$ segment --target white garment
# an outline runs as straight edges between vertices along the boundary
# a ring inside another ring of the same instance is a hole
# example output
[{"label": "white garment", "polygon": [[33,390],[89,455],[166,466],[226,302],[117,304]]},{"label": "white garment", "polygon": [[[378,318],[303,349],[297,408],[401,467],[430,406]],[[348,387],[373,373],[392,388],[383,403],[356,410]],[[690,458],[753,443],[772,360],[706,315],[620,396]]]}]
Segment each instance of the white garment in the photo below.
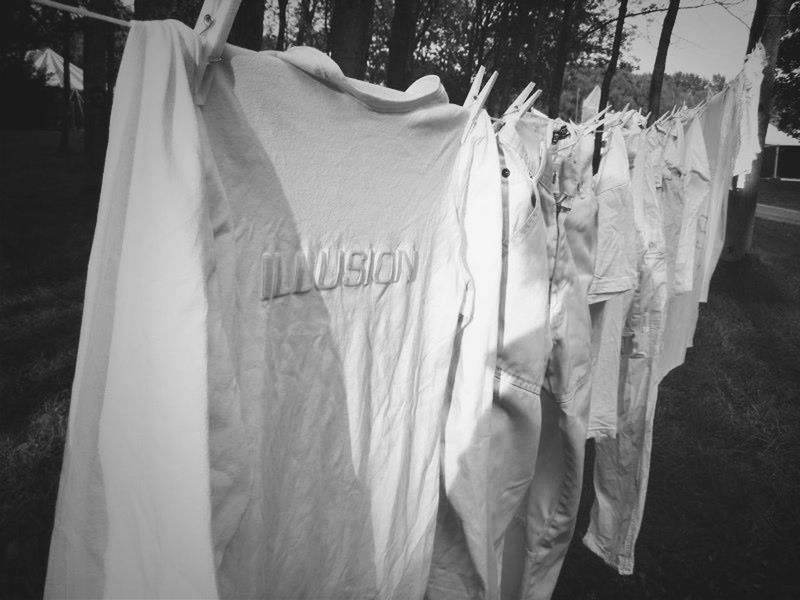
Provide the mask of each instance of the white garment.
[{"label": "white garment", "polygon": [[475,148],[470,175],[464,223],[466,235],[466,258],[473,281],[475,302],[470,323],[462,332],[459,342],[460,350],[454,376],[453,390],[445,424],[442,475],[446,499],[441,499],[440,517],[452,509],[455,519],[439,519],[433,559],[426,595],[431,598],[461,597],[470,593],[480,597],[481,592],[497,587],[490,530],[490,419],[497,350],[503,216],[501,197],[501,172],[495,135],[489,116],[483,111],[472,132]]},{"label": "white garment", "polygon": [[[215,242],[220,264],[233,263],[222,304],[238,307],[227,329],[243,406],[243,417],[256,466],[248,507],[225,552],[220,569],[220,592],[231,597],[422,597],[431,558],[438,500],[440,448],[447,378],[459,314],[468,322],[471,316],[461,218],[473,146],[459,144],[469,111],[446,103],[440,85],[416,87],[412,96],[348,81],[325,55],[307,48],[282,53],[243,53],[217,68],[203,112],[220,179],[220,196],[227,199]],[[307,275],[310,264],[316,269],[313,285]]]},{"label": "white garment", "polygon": [[636,231],[633,219],[633,206],[631,182],[628,160],[628,152],[622,131],[616,126],[609,133],[607,141],[608,148],[599,166],[595,188],[598,210],[597,249],[593,277],[589,290],[589,303],[598,302],[616,294],[632,289],[638,281],[637,264],[638,257]]},{"label": "white garment", "polygon": [[746,57],[744,69],[724,90],[710,99],[700,118],[707,149],[711,178],[708,218],[706,225],[706,241],[700,302],[706,302],[711,278],[724,244],[726,228],[728,197],[734,175],[743,175],[749,173],[755,155],[759,152],[757,134],[757,114],[760,85],[763,75],[764,59],[762,46]]},{"label": "white garment", "polygon": [[634,296],[634,289],[616,294],[601,302],[590,304],[590,313],[592,325],[592,362],[589,425],[587,431],[587,438],[612,438],[617,435],[620,373],[620,350],[625,322]]},{"label": "white garment", "polygon": [[592,327],[591,410],[587,437],[615,437],[617,430],[620,360],[620,342],[626,317],[638,279],[638,264],[637,235],[634,222],[632,190],[626,141],[620,128],[616,127],[608,131],[607,150],[601,162],[595,187],[598,205],[598,247],[593,279],[589,291],[590,312]]},{"label": "white garment", "polygon": [[557,121],[555,127],[566,126],[570,135],[561,139],[553,150],[557,173],[555,200],[566,214],[565,221],[565,229],[566,239],[569,244],[576,272],[576,284],[579,288],[581,297],[586,298],[594,277],[598,242],[598,201],[595,195],[592,168],[592,162],[594,150],[594,136],[575,126]]},{"label": "white garment", "polygon": [[694,117],[685,125],[686,137],[684,161],[685,171],[683,180],[684,206],[684,221],[679,239],[675,266],[674,295],[669,299],[662,351],[659,357],[657,368],[659,381],[672,370],[684,362],[687,347],[691,346],[698,315],[699,292],[702,276],[710,183],[708,162],[702,128],[698,118]]},{"label": "white garment", "polygon": [[[507,207],[508,221],[504,243],[507,259],[503,280],[503,300],[500,318],[502,336],[499,345],[492,419],[492,460],[491,477],[493,541],[498,570],[506,576],[510,575],[504,554],[506,537],[515,515],[524,511],[526,494],[535,474],[542,424],[542,405],[541,390],[552,348],[552,332],[550,328],[550,277],[553,265],[548,259],[548,234],[544,214],[543,199],[539,191],[538,181],[544,167],[547,144],[546,134],[541,136],[538,144],[525,144],[521,136],[524,130],[527,139],[547,131],[546,126],[522,125],[517,118],[508,119],[498,136],[507,171],[504,180],[504,201]],[[522,560],[522,555],[508,557],[512,561]],[[507,581],[500,588],[508,590]]]},{"label": "white garment", "polygon": [[599,112],[599,108],[601,93],[600,87],[596,85],[583,101],[581,107],[581,113],[580,118],[584,123],[593,117]]},{"label": "white garment", "polygon": [[663,164],[659,178],[661,185],[659,189],[663,220],[663,226],[667,264],[668,289],[670,296],[674,295],[675,267],[680,239],[685,220],[684,209],[685,200],[684,187],[684,180],[685,168],[683,164],[685,149],[683,126],[677,117],[667,121],[664,125],[664,131],[660,138],[663,150]]},{"label": "white garment", "polygon": [[[565,228],[567,211],[557,203],[553,184],[556,167],[547,155],[537,181],[541,211],[547,231],[547,257],[549,273],[549,327],[552,345],[541,393],[541,428],[533,476],[522,511],[506,534],[503,582],[503,595],[529,600],[542,600],[551,597],[574,530],[581,490],[586,432],[589,417],[590,351],[590,321],[585,287],[581,286]],[[529,156],[535,156],[544,138],[546,143],[552,139],[552,129],[546,127],[544,132],[539,118],[527,117],[520,119],[517,132]],[[520,520],[524,527],[524,533],[519,531]],[[522,153],[523,161],[531,163]]]},{"label": "white garment", "polygon": [[758,42],[752,52],[745,57],[744,65],[740,75],[741,83],[740,94],[738,98],[740,103],[739,118],[739,150],[734,161],[733,172],[734,176],[744,180],[744,176],[750,174],[753,162],[761,151],[758,135],[758,110],[761,86],[763,79],[764,69],[767,63],[765,49],[762,43]]},{"label": "white garment", "polygon": [[684,205],[683,220],[676,253],[674,287],[674,294],[681,294],[692,290],[695,270],[697,239],[697,224],[701,216],[701,208],[709,189],[709,180],[710,176],[705,141],[699,120],[695,117],[685,124],[684,151],[682,162],[684,172],[683,183]]},{"label": "white garment", "polygon": [[459,317],[472,318],[471,280],[465,262],[463,204],[476,138],[461,146],[468,110],[449,104],[437,79],[426,78],[404,94],[348,80],[328,57],[307,48],[278,54],[226,50],[226,61],[211,66],[211,86],[205,106],[196,109],[191,93],[200,40],[179,22],[134,23],[120,73],[99,218],[92,256],[66,455],[48,575],[48,597],[214,597],[218,594],[237,597],[421,597],[425,590],[438,501],[440,449],[447,379]]},{"label": "white garment", "polygon": [[211,537],[211,515],[209,483],[207,333],[205,321],[209,308],[204,288],[211,273],[201,249],[209,242],[208,199],[203,181],[201,132],[190,84],[200,49],[196,35],[178,22],[133,23],[122,59],[111,117],[110,137],[96,228],[89,265],[76,370],[45,591],[46,598],[146,597],[213,598],[217,593]]},{"label": "white garment", "polygon": [[625,349],[621,364],[617,436],[597,438],[594,477],[595,499],[587,532],[583,540],[585,545],[621,574],[633,573],[635,544],[642,522],[649,472],[653,427],[658,388],[657,367],[663,339],[668,292],[667,287],[667,261],[659,195],[655,186],[663,153],[654,136],[641,133],[636,148],[633,173],[636,227],[643,241],[638,283],[626,321]]}]

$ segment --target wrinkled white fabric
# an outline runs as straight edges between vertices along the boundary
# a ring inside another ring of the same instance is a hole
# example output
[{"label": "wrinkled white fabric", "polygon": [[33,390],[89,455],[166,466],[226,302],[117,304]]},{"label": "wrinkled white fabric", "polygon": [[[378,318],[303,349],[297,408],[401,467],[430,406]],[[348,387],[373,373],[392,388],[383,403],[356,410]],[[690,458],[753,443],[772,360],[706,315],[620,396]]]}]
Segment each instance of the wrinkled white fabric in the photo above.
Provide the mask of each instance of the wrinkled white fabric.
[{"label": "wrinkled white fabric", "polygon": [[663,164],[661,168],[660,186],[659,190],[663,221],[663,226],[667,265],[668,289],[670,295],[674,295],[675,264],[676,264],[679,241],[684,223],[684,212],[685,196],[683,187],[685,170],[683,159],[685,148],[683,132],[683,127],[678,118],[673,118],[664,125],[664,130],[656,143],[661,143],[663,150]]},{"label": "wrinkled white fabric", "polygon": [[683,219],[678,242],[675,261],[674,294],[681,294],[692,290],[695,271],[695,258],[697,246],[697,225],[701,217],[701,208],[708,192],[710,176],[705,141],[698,118],[693,118],[685,124],[683,165],[684,169],[683,185],[684,205]]},{"label": "wrinkled white fabric", "polygon": [[[552,345],[549,317],[549,297],[550,265],[547,252],[547,226],[544,220],[542,200],[537,182],[541,176],[547,144],[542,134],[537,145],[525,145],[520,135],[520,122],[512,118],[499,133],[499,139],[507,169],[504,189],[508,216],[504,248],[507,253],[507,269],[504,275],[503,309],[500,316],[502,330],[499,345],[492,418],[492,473],[491,484],[493,503],[492,519],[493,543],[499,573],[503,571],[505,536],[516,514],[523,510],[526,493],[533,478],[540,441],[542,410],[541,389]],[[547,128],[542,123],[538,132],[546,135]]]},{"label": "wrinkled white fabric", "polygon": [[[552,187],[556,167],[548,155],[537,181],[543,219],[547,232],[547,259],[549,271],[549,325],[553,345],[541,391],[541,428],[533,477],[523,506],[506,533],[502,585],[503,597],[516,597],[524,599],[545,599],[552,595],[574,529],[581,489],[586,431],[589,415],[590,325],[585,289],[578,282],[577,272],[566,235],[565,223],[567,212],[558,206]],[[520,120],[518,133],[529,154],[535,155],[542,141],[552,138],[552,132],[542,128],[538,118],[527,117]]]},{"label": "wrinkled white fabric", "polygon": [[590,304],[590,312],[592,327],[592,340],[591,403],[589,425],[587,431],[587,438],[612,438],[617,435],[620,362],[620,347],[625,323],[634,295],[634,290],[630,289],[624,292],[618,293],[601,302]]},{"label": "wrinkled white fabric", "polygon": [[445,427],[442,466],[444,493],[440,501],[433,558],[426,594],[428,598],[480,597],[497,586],[490,532],[490,416],[496,362],[502,259],[503,206],[501,200],[501,171],[495,134],[487,114],[483,111],[472,133],[475,150],[469,177],[464,223],[466,238],[466,259],[474,284],[474,306],[470,323],[461,333],[452,391]]},{"label": "wrinkled white fabric", "polygon": [[616,438],[596,439],[595,469],[594,473],[595,501],[592,507],[589,527],[583,539],[584,544],[622,575],[632,575],[634,567],[635,544],[642,524],[648,483],[654,420],[658,390],[656,367],[665,323],[664,317],[667,299],[666,254],[657,248],[648,248],[643,256],[640,279],[626,325],[626,330],[630,335],[630,343],[622,358],[618,430]]},{"label": "wrinkled white fabric", "polygon": [[447,377],[460,312],[467,323],[471,317],[461,219],[473,146],[459,144],[469,111],[446,103],[439,86],[403,94],[349,81],[325,55],[307,48],[280,53],[241,53],[217,67],[203,112],[218,172],[225,219],[216,230],[219,264],[232,264],[227,286],[235,317],[223,325],[234,352],[232,380],[238,385],[254,469],[248,506],[224,554],[219,571],[221,592],[230,597],[363,597],[400,598],[423,596],[431,559],[438,501],[440,449]]},{"label": "wrinkled white fabric", "polygon": [[615,438],[597,438],[594,477],[595,497],[588,529],[583,541],[585,545],[621,574],[633,573],[635,543],[641,526],[648,480],[654,416],[658,389],[657,368],[664,330],[668,293],[667,260],[660,197],[655,185],[662,165],[663,153],[653,136],[643,133],[638,136],[632,180],[636,228],[643,243],[640,247],[639,279],[625,325],[626,341],[621,363],[617,434]]},{"label": "wrinkled white fabric", "polygon": [[710,184],[708,163],[702,129],[698,118],[694,117],[685,125],[686,137],[684,162],[686,171],[683,179],[684,207],[684,223],[682,227],[676,256],[674,286],[674,294],[668,302],[665,333],[657,368],[659,381],[669,372],[684,362],[687,347],[691,346],[698,315],[699,292],[702,275]]},{"label": "wrinkled white fabric", "polygon": [[170,21],[132,24],[118,76],[98,218],[87,277],[86,296],[65,451],[45,592],[47,598],[145,597],[152,598],[214,598],[217,594],[212,548],[209,480],[207,332],[205,322],[209,309],[204,288],[211,271],[204,255],[211,238],[203,177],[201,133],[191,85],[199,50],[198,38],[182,24]]},{"label": "wrinkled white fabric", "polygon": [[750,174],[753,162],[761,151],[758,135],[758,108],[760,96],[761,84],[763,80],[764,69],[767,63],[765,49],[762,43],[758,42],[752,52],[746,56],[740,77],[741,85],[738,100],[740,104],[738,130],[739,128],[739,148],[734,161],[733,174],[736,177]]},{"label": "wrinkled white fabric", "polygon": [[[581,296],[586,297],[594,277],[598,240],[598,203],[593,186],[592,163],[594,148],[594,135],[569,124],[565,126],[570,134],[558,142],[553,150],[557,174],[555,198],[565,213],[565,235],[570,248],[576,271],[576,283],[579,287]],[[557,120],[555,127],[561,126],[561,122]]]},{"label": "wrinkled white fabric", "polygon": [[49,597],[208,597],[403,598],[423,596],[430,563],[437,506],[447,380],[460,314],[468,324],[474,301],[464,242],[465,195],[476,139],[460,144],[469,111],[449,104],[437,78],[425,78],[403,93],[348,80],[329,58],[311,49],[262,54],[227,48],[224,62],[212,64],[206,105],[197,110],[191,94],[199,44],[196,34],[178,22],[150,22],[133,25],[117,89],[110,146],[90,272],[68,442],[48,576]]},{"label": "wrinkled white fabric", "polygon": [[607,135],[606,151],[602,158],[595,186],[598,204],[598,247],[593,280],[589,290],[590,311],[592,330],[591,407],[587,437],[615,437],[617,429],[618,395],[620,363],[620,342],[626,316],[638,278],[638,254],[627,146],[622,131],[618,128],[612,128]]},{"label": "wrinkled white fabric", "polygon": [[632,192],[626,144],[622,131],[616,127],[608,133],[607,148],[598,170],[595,192],[598,208],[597,247],[593,278],[589,290],[589,299],[591,303],[600,301],[618,293],[632,289],[637,283],[637,263],[636,232],[633,220],[633,207]]}]

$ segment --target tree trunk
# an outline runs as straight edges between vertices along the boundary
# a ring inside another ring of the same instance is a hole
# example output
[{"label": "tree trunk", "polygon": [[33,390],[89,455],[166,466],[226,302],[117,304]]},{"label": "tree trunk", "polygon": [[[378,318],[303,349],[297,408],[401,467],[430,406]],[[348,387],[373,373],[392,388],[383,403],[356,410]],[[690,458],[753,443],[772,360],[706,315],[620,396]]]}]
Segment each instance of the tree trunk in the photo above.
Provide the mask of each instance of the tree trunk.
[{"label": "tree trunk", "polygon": [[340,67],[345,75],[352,78],[361,79],[365,77],[371,34],[371,27],[375,0],[334,0],[333,5],[328,42],[329,50],[333,59]]},{"label": "tree trunk", "polygon": [[306,41],[306,37],[312,24],[313,17],[317,4],[317,0],[302,0],[300,6],[300,18],[298,24],[297,37],[296,35],[295,45],[300,46],[304,45]]},{"label": "tree trunk", "polygon": [[278,0],[278,13],[279,25],[276,43],[276,50],[285,50],[286,46],[287,10],[288,0]]},{"label": "tree trunk", "polygon": [[[102,181],[103,169],[107,145],[111,102],[110,91],[107,85],[107,62],[108,36],[113,34],[112,25],[93,19],[83,19],[84,45],[83,49],[84,93],[84,138],[85,166],[84,187],[86,191],[93,194],[98,192]],[[88,8],[104,14],[111,14],[113,7],[113,0],[95,0],[89,4]]]},{"label": "tree trunk", "polygon": [[536,63],[539,59],[539,55],[544,36],[546,13],[550,0],[540,0],[537,4],[535,20],[529,30],[528,43],[528,61],[530,66],[529,79],[533,82],[536,78]]},{"label": "tree trunk", "polygon": [[66,13],[62,16],[63,22],[63,34],[62,46],[63,68],[64,73],[63,77],[62,114],[60,133],[59,145],[58,149],[60,153],[67,153],[69,149],[69,141],[72,124],[71,95],[72,95],[71,78],[71,42],[72,32],[71,21],[72,17],[70,13]]},{"label": "tree trunk", "polygon": [[387,70],[387,86],[399,90],[405,90],[410,83],[410,63],[414,49],[415,31],[417,12],[417,0],[394,0],[394,12],[388,44],[389,52]]},{"label": "tree trunk", "polygon": [[[766,56],[766,65],[759,97],[758,118],[758,138],[761,149],[763,147],[772,104],[772,99],[778,50],[781,37],[786,30],[788,22],[788,13],[791,0],[758,0],[751,27],[747,49],[748,54],[759,40],[764,44]],[[744,189],[734,191],[728,207],[728,218],[725,243],[722,258],[728,261],[740,261],[751,251],[762,159],[760,152],[753,163],[751,173],[746,178]]]},{"label": "tree trunk", "polygon": [[515,96],[512,92],[516,91],[528,84],[528,55],[522,53],[527,31],[532,25],[533,12],[529,0],[516,0],[509,2],[505,52],[502,57],[502,61],[497,68],[504,76],[500,78],[495,87],[493,94],[497,110],[500,114],[505,111]]},{"label": "tree trunk", "polygon": [[134,18],[137,20],[149,20],[172,19],[180,20],[189,27],[194,27],[198,17],[202,4],[202,0],[135,0],[134,7]]},{"label": "tree trunk", "polygon": [[483,4],[482,0],[476,0],[474,11],[470,12],[471,16],[468,26],[466,67],[464,71],[465,94],[470,86],[473,76],[477,71],[480,65],[476,64],[476,60],[479,56],[479,41],[480,25],[482,18]]},{"label": "tree trunk", "polygon": [[231,31],[228,38],[228,42],[232,44],[240,47],[258,51],[261,50],[263,43],[263,26],[265,7],[265,0],[242,0],[234,21]]},{"label": "tree trunk", "polygon": [[[627,12],[627,0],[621,0],[619,4],[619,10],[612,47],[611,57],[602,82],[600,102],[598,110],[601,111],[606,107],[610,94],[611,83],[615,74],[619,57],[624,29],[624,24]],[[593,160],[593,170],[596,174],[600,163],[603,128],[599,127],[595,137],[595,144]]]},{"label": "tree trunk", "polygon": [[652,74],[650,82],[648,100],[650,115],[650,122],[651,124],[660,116],[660,102],[667,55],[673,30],[680,4],[680,0],[670,0],[663,24]]},{"label": "tree trunk", "polygon": [[548,113],[551,118],[558,118],[564,76],[569,49],[569,42],[572,16],[574,11],[576,0],[565,0],[564,7],[556,50],[556,57],[548,91]]}]

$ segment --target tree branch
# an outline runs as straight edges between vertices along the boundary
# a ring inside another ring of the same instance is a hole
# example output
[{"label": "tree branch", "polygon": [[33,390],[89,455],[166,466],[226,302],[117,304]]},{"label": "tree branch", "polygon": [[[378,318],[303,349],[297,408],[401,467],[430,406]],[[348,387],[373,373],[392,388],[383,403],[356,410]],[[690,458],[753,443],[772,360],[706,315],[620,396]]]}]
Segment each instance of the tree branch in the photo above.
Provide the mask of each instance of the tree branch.
[{"label": "tree branch", "polygon": [[[599,23],[593,27],[587,30],[578,36],[578,40],[584,40],[590,35],[612,24],[616,23],[617,17]],[[626,16],[628,18],[660,12],[666,12],[668,7],[653,7],[634,13],[630,13]],[[716,4],[723,5],[724,3],[717,0],[702,0],[699,4],[681,7],[681,10],[695,9]],[[729,4],[740,4],[741,0],[737,2],[732,2]]]},{"label": "tree branch", "polygon": [[728,14],[743,24],[748,31],[750,30],[750,26],[742,19],[737,15],[731,11],[725,3],[718,0],[714,2],[725,10]]}]

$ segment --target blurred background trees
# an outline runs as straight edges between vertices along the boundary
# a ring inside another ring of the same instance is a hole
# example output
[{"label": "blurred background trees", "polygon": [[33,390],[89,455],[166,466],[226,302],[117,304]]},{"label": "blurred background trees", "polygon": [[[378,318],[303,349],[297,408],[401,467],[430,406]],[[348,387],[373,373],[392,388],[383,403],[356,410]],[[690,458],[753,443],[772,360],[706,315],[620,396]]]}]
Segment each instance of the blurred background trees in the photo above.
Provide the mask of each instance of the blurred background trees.
[{"label": "blurred background trees", "polygon": [[[602,79],[609,63],[617,18],[617,3],[594,0],[243,0],[229,41],[252,49],[282,49],[295,45],[311,45],[332,55],[348,75],[402,89],[422,75],[439,74],[453,102],[461,102],[479,65],[502,73],[488,107],[498,112],[530,80],[545,91],[539,106],[549,114],[575,118],[575,108]],[[0,68],[6,83],[19,92],[3,99],[0,128],[29,127],[42,120],[43,113],[52,112],[48,124],[57,119],[56,110],[40,108],[52,103],[23,58],[26,51],[49,46],[63,55],[64,14],[21,0],[10,0],[0,27]],[[112,83],[126,32],[105,24],[90,24],[85,20],[72,26],[72,61],[96,73],[101,61],[105,64],[104,77]],[[176,18],[193,27],[202,0],[79,0],[86,7],[123,18],[148,19]],[[627,103],[648,110],[650,78],[622,60],[609,88],[609,101],[617,107]],[[720,77],[711,82],[693,75],[664,76],[660,97],[662,107],[678,102],[694,103],[725,82]],[[631,0],[620,41],[624,50],[635,31],[629,16],[666,11],[669,2],[653,3]],[[93,51],[84,56],[84,46],[88,40]]]}]

